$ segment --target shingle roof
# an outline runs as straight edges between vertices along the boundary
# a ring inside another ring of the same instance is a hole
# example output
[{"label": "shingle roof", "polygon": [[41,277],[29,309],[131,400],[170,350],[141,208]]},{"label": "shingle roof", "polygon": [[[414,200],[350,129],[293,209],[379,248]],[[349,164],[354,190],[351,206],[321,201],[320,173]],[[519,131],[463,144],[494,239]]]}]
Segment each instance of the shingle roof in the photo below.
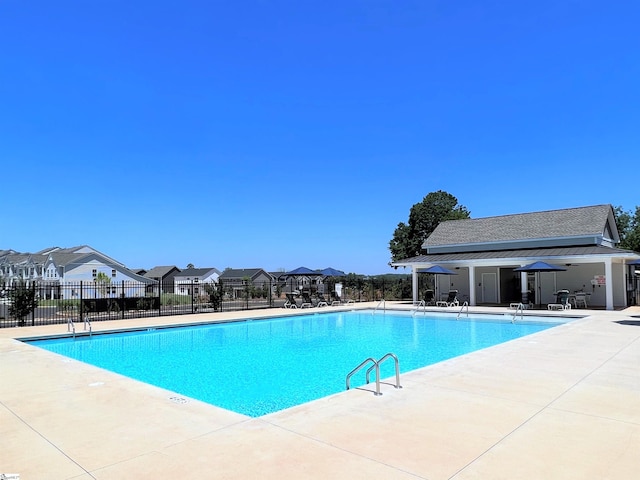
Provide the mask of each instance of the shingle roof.
[{"label": "shingle roof", "polygon": [[144,276],[148,278],[162,278],[174,270],[180,273],[180,269],[175,266],[156,266],[146,272]]},{"label": "shingle roof", "polygon": [[434,247],[446,245],[461,245],[488,244],[500,242],[508,242],[529,241],[537,239],[547,239],[575,237],[602,236],[612,209],[610,205],[593,206],[481,218],[445,221],[439,224],[432,234],[424,242],[423,247],[427,249]]},{"label": "shingle roof", "polygon": [[270,275],[269,273],[260,268],[250,268],[248,269],[226,269],[220,276],[220,278],[229,280],[230,279],[241,279],[245,277],[252,278],[262,272],[267,273],[265,274]]},{"label": "shingle roof", "polygon": [[212,267],[210,268],[188,268],[183,270],[176,275],[182,277],[200,277],[205,276],[211,272],[215,272],[219,273],[217,269]]}]

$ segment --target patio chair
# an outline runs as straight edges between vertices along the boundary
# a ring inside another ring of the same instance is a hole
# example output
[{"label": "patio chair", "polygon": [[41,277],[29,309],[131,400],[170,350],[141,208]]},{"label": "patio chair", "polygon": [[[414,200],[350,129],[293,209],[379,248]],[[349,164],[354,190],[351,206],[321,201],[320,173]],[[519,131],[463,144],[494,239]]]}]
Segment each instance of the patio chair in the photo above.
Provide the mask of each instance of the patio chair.
[{"label": "patio chair", "polygon": [[285,294],[287,299],[284,304],[284,308],[298,308],[297,302],[292,293],[287,293]]},{"label": "patio chair", "polygon": [[576,292],[575,295],[575,302],[576,308],[585,307],[583,308],[588,308],[587,301],[587,293],[581,292]]}]

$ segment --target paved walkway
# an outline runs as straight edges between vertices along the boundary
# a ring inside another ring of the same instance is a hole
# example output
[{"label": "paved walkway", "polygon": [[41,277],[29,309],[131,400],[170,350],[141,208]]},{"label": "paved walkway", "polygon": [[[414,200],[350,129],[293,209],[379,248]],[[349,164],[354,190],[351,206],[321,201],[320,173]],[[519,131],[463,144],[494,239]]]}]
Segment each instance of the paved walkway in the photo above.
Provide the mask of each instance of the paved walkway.
[{"label": "paved walkway", "polygon": [[[640,479],[640,308],[623,312],[591,312],[590,317],[402,375],[400,391],[385,383],[380,398],[360,388],[259,418],[249,418],[193,400],[178,402],[175,394],[25,344],[13,338],[64,332],[67,326],[0,329],[0,473],[18,473],[21,479],[243,479],[252,478],[275,479],[509,479]],[[94,330],[175,322],[192,322],[197,316],[102,322]],[[265,316],[284,313],[284,309],[250,313]],[[247,315],[242,311],[224,317]]]}]

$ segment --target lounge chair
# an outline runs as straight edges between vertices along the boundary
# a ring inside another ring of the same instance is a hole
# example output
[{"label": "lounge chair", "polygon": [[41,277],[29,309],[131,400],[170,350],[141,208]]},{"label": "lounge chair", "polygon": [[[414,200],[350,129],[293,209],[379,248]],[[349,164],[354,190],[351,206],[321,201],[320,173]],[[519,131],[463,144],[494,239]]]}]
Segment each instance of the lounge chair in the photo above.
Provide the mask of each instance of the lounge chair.
[{"label": "lounge chair", "polygon": [[459,300],[458,302],[457,296],[458,290],[450,290],[446,301],[437,301],[435,305],[445,307],[458,306],[459,304]]},{"label": "lounge chair", "polygon": [[560,290],[555,293],[556,297],[556,303],[551,303],[547,305],[548,310],[566,310],[571,308],[571,305],[569,301],[569,290]]},{"label": "lounge chair", "polygon": [[316,307],[319,307],[328,306],[329,304],[327,300],[322,293],[317,293],[316,296],[317,300]]},{"label": "lounge chair", "polygon": [[297,302],[292,293],[287,293],[285,294],[287,299],[284,304],[284,308],[298,308]]},{"label": "lounge chair", "polygon": [[309,294],[305,292],[304,292],[300,295],[302,295],[302,303],[299,308],[310,308],[315,306]]},{"label": "lounge chair", "polygon": [[435,295],[433,290],[426,290],[425,293],[424,297],[424,301],[425,305],[430,305],[432,306],[436,304],[435,299]]},{"label": "lounge chair", "polygon": [[352,299],[342,300],[342,298],[336,293],[331,291],[331,295],[332,301],[331,305],[350,304],[356,303],[354,302],[356,301]]},{"label": "lounge chair", "polygon": [[331,304],[333,306],[340,305],[342,302],[339,295],[334,291],[332,291],[330,292]]},{"label": "lounge chair", "polygon": [[569,290],[561,290],[557,292],[557,303],[558,303],[562,305],[564,310],[569,309],[571,309],[571,304],[569,300],[570,295]]}]

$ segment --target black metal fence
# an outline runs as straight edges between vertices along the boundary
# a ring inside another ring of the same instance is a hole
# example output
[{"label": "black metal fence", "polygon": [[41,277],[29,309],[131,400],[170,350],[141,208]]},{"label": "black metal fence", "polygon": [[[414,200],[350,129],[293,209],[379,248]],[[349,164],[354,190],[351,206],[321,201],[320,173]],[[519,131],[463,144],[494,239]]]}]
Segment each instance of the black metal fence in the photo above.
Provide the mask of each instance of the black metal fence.
[{"label": "black metal fence", "polygon": [[319,294],[330,300],[330,293],[336,292],[336,284],[340,284],[341,300],[367,301],[411,299],[411,278],[403,275],[396,278],[359,277],[351,276],[345,278],[327,279],[322,283],[302,283],[297,279],[290,279],[285,282],[275,282],[199,283],[200,282],[178,283],[171,282],[146,284],[137,282],[84,282],[57,284],[33,282],[11,286],[7,285],[0,287],[0,327],[49,325],[72,322],[113,320],[149,317],[271,308],[282,308],[286,300],[286,293],[292,293],[297,296],[307,294],[317,301]]}]

